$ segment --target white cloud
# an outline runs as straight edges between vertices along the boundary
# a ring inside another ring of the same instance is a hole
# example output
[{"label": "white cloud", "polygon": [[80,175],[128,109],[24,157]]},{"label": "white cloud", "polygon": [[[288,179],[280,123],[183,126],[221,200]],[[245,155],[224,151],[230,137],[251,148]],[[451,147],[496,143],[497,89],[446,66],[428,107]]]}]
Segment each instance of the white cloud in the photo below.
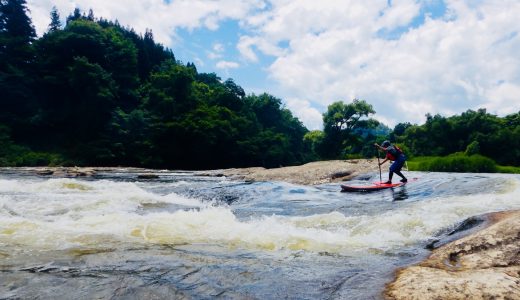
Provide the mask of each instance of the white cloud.
[{"label": "white cloud", "polygon": [[420,3],[414,0],[395,0],[390,4],[392,5],[385,8],[381,11],[382,16],[378,20],[378,26],[384,28],[393,29],[400,26],[404,26],[410,23],[419,13],[421,7]]},{"label": "white cloud", "polygon": [[212,1],[200,0],[173,0],[168,3],[162,0],[69,0],[28,0],[27,2],[37,33],[41,35],[45,32],[50,21],[49,13],[52,7],[56,6],[63,19],[77,7],[86,12],[92,8],[97,17],[101,17],[111,20],[117,19],[121,25],[130,26],[138,32],[144,33],[147,28],[152,29],[156,40],[171,47],[176,42],[175,29],[182,28],[192,30],[203,27],[213,30],[217,29],[221,21],[229,19],[245,19],[250,12],[255,9],[260,9],[266,5],[263,0],[219,0]]},{"label": "white cloud", "polygon": [[492,100],[486,103],[482,106],[487,109],[491,113],[499,114],[504,115],[520,112],[520,85],[518,84],[502,83],[504,84],[498,84],[494,89],[490,89],[487,93],[487,98]]},{"label": "white cloud", "polygon": [[[271,77],[278,83],[284,97],[298,99],[308,99],[313,107],[325,107],[334,101],[343,100],[347,102],[354,98],[364,99],[373,105],[380,118],[391,121],[390,126],[407,121],[421,123],[426,113],[449,115],[485,106],[500,113],[505,112],[504,103],[515,103],[509,111],[520,110],[520,99],[514,97],[520,87],[520,25],[516,18],[520,13],[520,1],[479,1],[470,6],[464,1],[445,1],[449,15],[443,18],[432,19],[426,15],[424,23],[390,40],[379,36],[380,30],[392,30],[397,27],[406,25],[419,16],[421,3],[416,1],[392,1],[391,8],[386,1],[364,1],[361,7],[358,1],[276,1],[271,11],[265,13],[249,25],[256,26],[257,35],[248,36],[248,48],[268,54],[259,45],[270,44],[275,47],[285,40],[289,47],[277,57],[268,69]],[[508,82],[499,87],[496,82]],[[299,106],[292,103],[291,108],[295,109]],[[303,119],[308,125],[313,121]],[[252,58],[256,53],[248,53]]]},{"label": "white cloud", "polygon": [[209,52],[207,56],[209,59],[213,60],[222,58],[222,54],[213,52]]},{"label": "white cloud", "polygon": [[241,54],[245,59],[249,61],[256,62],[258,61],[258,58],[251,46],[259,42],[254,38],[252,38],[248,36],[242,36],[239,41],[237,45],[237,48]]},{"label": "white cloud", "polygon": [[224,54],[225,49],[224,45],[220,43],[215,43],[212,48],[213,51],[210,51],[208,54],[208,58],[212,60],[219,59],[223,57],[223,52]]},{"label": "white cloud", "polygon": [[310,130],[321,129],[323,124],[322,114],[315,108],[310,105],[309,101],[301,99],[292,98],[288,98],[285,102],[286,102],[287,108],[293,112],[293,114],[301,120],[305,120],[306,127]]},{"label": "white cloud", "polygon": [[229,61],[220,61],[216,63],[216,68],[219,69],[225,69],[223,70],[239,68],[240,66],[237,62]]},{"label": "white cloud", "polygon": [[213,50],[216,52],[219,52],[220,53],[224,51],[225,49],[223,45],[224,44],[219,43],[215,43],[213,46]]}]

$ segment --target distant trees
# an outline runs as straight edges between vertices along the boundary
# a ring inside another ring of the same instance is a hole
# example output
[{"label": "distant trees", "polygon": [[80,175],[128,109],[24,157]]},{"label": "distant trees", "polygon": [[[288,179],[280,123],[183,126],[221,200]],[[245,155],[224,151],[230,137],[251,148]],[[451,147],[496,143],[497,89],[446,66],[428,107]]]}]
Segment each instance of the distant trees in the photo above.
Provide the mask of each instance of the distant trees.
[{"label": "distant trees", "polygon": [[490,114],[484,108],[476,111],[469,110],[459,115],[445,117],[438,115],[432,116],[428,114],[424,125],[398,124],[394,130],[396,140],[407,145],[412,155],[444,156],[457,152],[464,152],[469,155],[480,154],[494,159],[497,163],[507,165],[520,165],[520,113],[511,114],[503,118]]},{"label": "distant trees", "polygon": [[327,111],[323,114],[324,126],[323,136],[321,137],[315,134],[315,139],[321,139],[321,145],[315,145],[321,157],[328,158],[342,158],[349,154],[360,154],[367,140],[374,138],[373,131],[380,123],[368,116],[375,114],[373,107],[364,100],[355,99],[350,103],[336,102],[328,106]]},{"label": "distant trees", "polygon": [[60,16],[58,11],[56,7],[54,5],[53,7],[50,14],[51,20],[50,25],[49,23],[48,30],[49,32],[53,32],[61,29],[62,25],[60,20]]}]

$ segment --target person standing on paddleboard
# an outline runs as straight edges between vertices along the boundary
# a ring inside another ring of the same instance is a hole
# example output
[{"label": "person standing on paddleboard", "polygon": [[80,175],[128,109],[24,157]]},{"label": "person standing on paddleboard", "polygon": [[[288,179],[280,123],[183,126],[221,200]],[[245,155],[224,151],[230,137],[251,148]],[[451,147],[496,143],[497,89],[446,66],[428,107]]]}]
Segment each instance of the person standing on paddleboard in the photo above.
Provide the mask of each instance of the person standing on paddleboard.
[{"label": "person standing on paddleboard", "polygon": [[393,145],[388,141],[384,141],[380,146],[375,142],[374,146],[386,152],[386,156],[384,160],[379,164],[379,166],[383,165],[387,160],[393,161],[393,162],[389,169],[389,177],[386,183],[388,184],[392,183],[392,178],[394,173],[401,177],[401,182],[405,183],[408,179],[400,172],[406,160],[406,157],[400,148],[394,145]]}]

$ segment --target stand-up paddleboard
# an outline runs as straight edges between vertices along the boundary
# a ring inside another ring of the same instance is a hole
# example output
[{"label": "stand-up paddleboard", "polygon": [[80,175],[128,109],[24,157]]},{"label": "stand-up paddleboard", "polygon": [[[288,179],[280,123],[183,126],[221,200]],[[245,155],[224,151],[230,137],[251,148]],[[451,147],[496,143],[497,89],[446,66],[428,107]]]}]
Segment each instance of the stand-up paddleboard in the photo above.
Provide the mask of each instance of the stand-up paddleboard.
[{"label": "stand-up paddleboard", "polygon": [[341,185],[342,191],[343,192],[365,192],[376,191],[390,188],[397,187],[404,185],[405,183],[401,182],[388,184],[388,183],[379,182],[371,185],[364,185],[366,186],[359,185]]}]

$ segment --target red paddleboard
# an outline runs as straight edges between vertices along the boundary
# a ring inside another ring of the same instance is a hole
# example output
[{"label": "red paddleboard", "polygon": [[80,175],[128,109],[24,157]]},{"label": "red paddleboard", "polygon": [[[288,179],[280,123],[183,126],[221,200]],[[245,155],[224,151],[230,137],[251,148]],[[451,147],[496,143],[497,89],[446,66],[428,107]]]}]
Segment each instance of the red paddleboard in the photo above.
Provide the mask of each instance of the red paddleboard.
[{"label": "red paddleboard", "polygon": [[406,184],[402,182],[389,184],[387,183],[382,183],[378,182],[371,185],[364,186],[356,185],[341,185],[342,191],[343,192],[365,192],[376,191],[389,188],[398,187],[403,185]]}]

